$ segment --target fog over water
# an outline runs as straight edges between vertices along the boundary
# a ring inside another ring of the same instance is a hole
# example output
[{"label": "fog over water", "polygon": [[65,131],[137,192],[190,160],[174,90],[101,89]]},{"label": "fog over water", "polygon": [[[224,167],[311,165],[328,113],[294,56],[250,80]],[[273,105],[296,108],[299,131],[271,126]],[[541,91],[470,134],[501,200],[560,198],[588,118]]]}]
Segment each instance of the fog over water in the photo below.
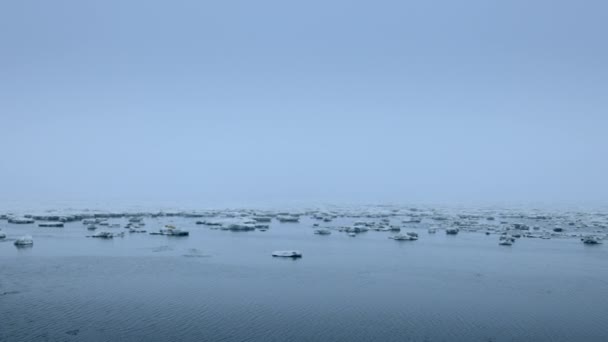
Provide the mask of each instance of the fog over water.
[{"label": "fog over water", "polygon": [[77,203],[194,203],[207,206],[301,203],[540,203],[605,204],[607,191],[608,103],[608,48],[603,43],[608,26],[604,18],[608,5],[602,1],[533,1],[486,2],[312,1],[297,4],[278,1],[176,2],[11,1],[0,3],[0,101],[1,135],[0,200],[7,204],[69,201]]},{"label": "fog over water", "polygon": [[0,2],[0,342],[79,341],[481,341],[608,341],[608,263],[608,44],[608,2],[596,0],[423,1],[135,0],[10,0]]}]

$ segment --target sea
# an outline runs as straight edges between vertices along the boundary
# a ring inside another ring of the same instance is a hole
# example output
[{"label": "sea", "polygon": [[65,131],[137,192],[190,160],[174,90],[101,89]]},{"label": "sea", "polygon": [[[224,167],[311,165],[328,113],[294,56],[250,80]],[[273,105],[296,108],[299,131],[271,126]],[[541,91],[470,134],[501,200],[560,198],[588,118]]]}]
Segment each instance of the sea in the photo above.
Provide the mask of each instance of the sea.
[{"label": "sea", "polygon": [[[111,239],[88,238],[92,233],[80,222],[69,222],[62,228],[42,228],[34,224],[15,225],[0,219],[0,230],[8,236],[0,242],[0,342],[59,341],[384,341],[608,341],[608,248],[604,244],[589,246],[574,238],[533,239],[520,237],[512,246],[498,246],[498,235],[464,231],[450,236],[441,230],[429,235],[426,221],[404,230],[419,233],[418,241],[397,241],[389,239],[391,232],[369,231],[351,236],[335,229],[330,235],[313,235],[315,219],[303,215],[299,223],[283,223],[273,220],[267,231],[229,231],[196,224],[196,217],[144,217],[146,233],[130,233]],[[190,231],[187,237],[149,235],[168,224]],[[272,257],[274,250],[300,250],[303,256],[297,259]],[[31,234],[35,243],[30,248],[18,248],[13,243],[16,237]],[[355,218],[339,217],[325,225],[335,227],[352,225]],[[114,232],[125,231],[126,218],[112,218],[109,223],[121,224],[116,228],[97,228]]]}]

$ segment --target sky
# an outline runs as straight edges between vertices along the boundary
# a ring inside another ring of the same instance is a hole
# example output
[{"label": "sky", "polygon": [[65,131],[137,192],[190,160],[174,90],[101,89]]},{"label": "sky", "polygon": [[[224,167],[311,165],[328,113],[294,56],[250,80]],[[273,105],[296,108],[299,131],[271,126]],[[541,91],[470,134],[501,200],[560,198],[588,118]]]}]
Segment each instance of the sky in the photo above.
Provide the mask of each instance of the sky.
[{"label": "sky", "polygon": [[537,202],[608,203],[608,1],[480,1],[266,1],[163,1],[9,0],[0,3],[0,201],[93,201],[226,203],[286,203],[294,201],[344,203],[452,203]]}]

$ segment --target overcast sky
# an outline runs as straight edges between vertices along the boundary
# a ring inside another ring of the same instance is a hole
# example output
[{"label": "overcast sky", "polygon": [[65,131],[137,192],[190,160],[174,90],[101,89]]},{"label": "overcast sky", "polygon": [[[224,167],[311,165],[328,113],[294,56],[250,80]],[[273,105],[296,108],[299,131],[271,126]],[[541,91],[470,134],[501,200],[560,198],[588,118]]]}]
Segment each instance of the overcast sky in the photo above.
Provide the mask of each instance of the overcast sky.
[{"label": "overcast sky", "polygon": [[43,1],[16,0],[0,2],[0,200],[62,200],[191,201],[230,203],[300,201],[349,202],[442,202],[608,202],[608,1],[450,1],[229,1],[83,1]]}]

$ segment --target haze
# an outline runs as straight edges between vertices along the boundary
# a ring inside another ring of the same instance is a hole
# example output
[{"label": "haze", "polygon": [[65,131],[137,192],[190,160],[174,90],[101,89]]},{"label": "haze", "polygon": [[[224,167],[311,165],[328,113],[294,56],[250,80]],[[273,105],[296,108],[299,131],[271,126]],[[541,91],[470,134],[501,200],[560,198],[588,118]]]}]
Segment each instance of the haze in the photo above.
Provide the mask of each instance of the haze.
[{"label": "haze", "polygon": [[4,201],[120,200],[129,201],[199,201],[203,203],[243,203],[307,201],[340,202],[544,202],[605,203],[608,190],[608,137],[608,89],[607,2],[601,1],[184,1],[19,1],[0,3],[0,153],[0,198]]}]

